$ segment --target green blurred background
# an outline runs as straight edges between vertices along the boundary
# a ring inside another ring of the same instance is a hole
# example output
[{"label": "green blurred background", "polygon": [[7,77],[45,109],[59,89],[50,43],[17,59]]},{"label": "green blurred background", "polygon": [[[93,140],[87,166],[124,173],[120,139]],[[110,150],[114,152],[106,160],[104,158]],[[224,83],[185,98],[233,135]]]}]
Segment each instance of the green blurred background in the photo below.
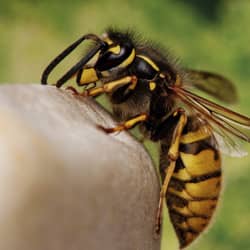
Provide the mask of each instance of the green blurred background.
[{"label": "green blurred background", "polygon": [[[239,103],[232,107],[237,111],[249,115],[250,94],[249,90],[250,78],[250,33],[249,29],[250,19],[250,1],[218,0],[203,1],[195,0],[164,0],[152,1],[128,0],[124,1],[114,0],[78,0],[72,1],[60,0],[24,0],[20,1],[16,0],[0,0],[0,82],[14,83],[19,82],[27,83],[32,82],[39,82],[41,73],[50,60],[69,44],[85,33],[90,32],[101,34],[106,27],[111,25],[121,28],[133,28],[148,38],[159,42],[170,49],[174,55],[180,57],[183,64],[190,67],[218,72],[232,79],[237,86],[240,99]],[[198,242],[191,246],[190,249],[219,250],[250,249],[250,165],[250,156],[241,159],[225,157],[224,162],[224,190],[214,223]],[[161,249],[177,249],[177,242],[166,212],[164,223],[164,235]],[[157,161],[156,149],[147,143],[153,155],[153,159]],[[250,152],[250,145],[244,145],[246,150]]]}]

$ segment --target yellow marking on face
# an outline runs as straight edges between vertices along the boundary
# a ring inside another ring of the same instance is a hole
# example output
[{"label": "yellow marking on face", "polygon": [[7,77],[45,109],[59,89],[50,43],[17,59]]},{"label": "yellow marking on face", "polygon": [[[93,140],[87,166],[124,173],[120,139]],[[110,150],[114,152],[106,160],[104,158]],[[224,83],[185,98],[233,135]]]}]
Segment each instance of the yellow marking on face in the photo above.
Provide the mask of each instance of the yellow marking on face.
[{"label": "yellow marking on face", "polygon": [[165,78],[165,75],[162,73],[161,72],[159,76],[162,78]]},{"label": "yellow marking on face", "polygon": [[194,213],[198,215],[204,215],[211,216],[217,203],[217,200],[204,200],[202,201],[189,201],[188,206],[189,210],[190,210]]},{"label": "yellow marking on face", "polygon": [[141,58],[145,61],[150,65],[154,68],[153,69],[157,70],[155,71],[160,71],[159,67],[149,58],[143,55],[137,55],[137,57]]},{"label": "yellow marking on face", "polygon": [[156,87],[156,83],[151,81],[149,83],[149,87],[150,91],[153,91]]},{"label": "yellow marking on face", "polygon": [[187,224],[193,229],[197,231],[202,231],[208,223],[209,221],[208,219],[197,217],[191,217],[193,218],[188,218],[187,220]]},{"label": "yellow marking on face", "polygon": [[116,46],[110,48],[107,50],[115,54],[119,54],[121,52],[121,48],[120,45],[116,45]]},{"label": "yellow marking on face", "polygon": [[81,75],[80,81],[80,85],[82,85],[92,83],[97,81],[98,79],[96,72],[94,68],[85,68],[87,69],[83,69],[83,71]]},{"label": "yellow marking on face", "polygon": [[181,139],[181,143],[182,143],[186,144],[191,143],[208,138],[210,135],[211,137],[211,131],[208,126],[201,126],[197,131],[186,133],[188,134],[182,135]]},{"label": "yellow marking on face", "polygon": [[214,160],[215,151],[208,149],[206,149],[195,155],[183,153],[184,152],[180,152],[180,155],[185,166],[190,175],[194,176],[203,175],[205,174],[214,172],[220,169],[221,162],[220,157],[218,160]]},{"label": "yellow marking on face", "polygon": [[186,187],[187,192],[193,197],[211,198],[219,194],[221,185],[221,178],[219,177],[214,177],[201,182],[195,183],[186,183],[185,187]]},{"label": "yellow marking on face", "polygon": [[103,40],[109,45],[113,44],[113,41],[109,38],[107,34],[105,34],[107,33],[103,34],[104,39]]},{"label": "yellow marking on face", "polygon": [[118,64],[118,68],[124,68],[130,65],[133,61],[135,57],[135,49],[132,49],[132,51],[128,58],[126,58],[119,66]]}]

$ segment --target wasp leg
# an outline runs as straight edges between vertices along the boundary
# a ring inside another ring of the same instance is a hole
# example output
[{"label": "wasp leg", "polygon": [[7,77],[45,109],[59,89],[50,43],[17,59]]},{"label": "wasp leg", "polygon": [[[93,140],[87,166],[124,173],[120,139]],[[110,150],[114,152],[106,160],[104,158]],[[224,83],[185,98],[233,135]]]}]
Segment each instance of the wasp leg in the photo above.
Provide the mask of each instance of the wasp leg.
[{"label": "wasp leg", "polygon": [[75,88],[71,86],[67,86],[69,87],[66,87],[66,91],[67,90],[71,91],[73,95],[78,95],[79,94]]},{"label": "wasp leg", "polygon": [[96,88],[96,83],[91,83],[87,86],[86,87],[85,89],[84,87],[84,91],[80,92],[74,87],[73,86],[69,86],[64,89],[71,91],[73,95],[77,96],[82,95],[84,94],[82,94],[85,90],[86,92],[86,88],[88,90]]},{"label": "wasp leg", "polygon": [[160,193],[160,197],[158,207],[156,218],[155,229],[156,236],[160,234],[162,221],[162,216],[163,202],[166,197],[166,194],[170,180],[173,174],[175,169],[176,161],[178,159],[179,151],[180,138],[184,127],[186,125],[187,119],[186,115],[182,109],[179,109],[173,113],[170,117],[171,118],[167,118],[167,121],[171,119],[176,120],[177,117],[177,119],[175,127],[173,129],[172,137],[167,155],[167,159],[168,165],[165,169],[165,177],[164,177]]},{"label": "wasp leg", "polygon": [[131,89],[135,88],[135,87],[137,83],[137,77],[135,76],[125,76],[125,77],[106,83],[103,86],[94,88],[89,90],[84,91],[81,95],[86,96],[95,96],[99,95],[103,93],[108,93],[112,92],[116,89],[126,85],[129,85],[130,90]]},{"label": "wasp leg", "polygon": [[101,126],[97,126],[101,129],[107,133],[119,132],[125,130],[127,130],[133,127],[137,124],[141,122],[146,121],[148,119],[148,115],[146,114],[141,114],[137,116],[120,124],[115,127],[111,128],[106,128]]}]

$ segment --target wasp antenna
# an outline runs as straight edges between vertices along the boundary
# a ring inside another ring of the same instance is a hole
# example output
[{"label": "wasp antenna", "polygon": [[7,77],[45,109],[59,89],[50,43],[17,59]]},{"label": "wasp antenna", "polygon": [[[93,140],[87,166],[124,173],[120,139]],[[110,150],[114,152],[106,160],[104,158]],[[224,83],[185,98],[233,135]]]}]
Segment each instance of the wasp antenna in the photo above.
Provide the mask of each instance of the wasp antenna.
[{"label": "wasp antenna", "polygon": [[82,59],[74,66],[62,77],[58,80],[56,86],[59,87],[65,82],[75,73],[76,73],[80,66],[78,65],[84,65],[93,55],[93,51],[95,51],[95,53],[101,48],[107,45],[104,41],[103,41],[97,36],[93,34],[88,34],[83,36],[68,47],[63,51],[55,58],[54,58],[44,71],[41,78],[41,84],[46,85],[48,84],[48,78],[53,69],[68,55],[79,45],[85,40],[92,40],[100,44],[98,47],[93,50],[85,57],[85,61],[84,58]]},{"label": "wasp antenna", "polygon": [[68,80],[77,72],[95,55],[100,49],[104,47],[104,45],[103,44],[99,44],[98,46],[93,49],[84,57],[77,63],[68,71],[57,81],[56,85],[58,88],[60,87]]}]

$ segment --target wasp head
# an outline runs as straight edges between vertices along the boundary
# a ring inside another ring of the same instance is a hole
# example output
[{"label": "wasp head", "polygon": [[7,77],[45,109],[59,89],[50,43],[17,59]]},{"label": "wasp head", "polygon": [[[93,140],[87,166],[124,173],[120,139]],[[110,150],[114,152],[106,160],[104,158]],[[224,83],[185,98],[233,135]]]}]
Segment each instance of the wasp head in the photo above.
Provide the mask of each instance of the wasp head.
[{"label": "wasp head", "polygon": [[78,76],[78,80],[77,78],[78,83],[83,84],[87,84],[91,82],[94,82],[101,78],[109,77],[116,72],[120,72],[130,66],[130,64],[134,61],[135,57],[135,48],[130,38],[122,33],[116,32],[110,30],[106,33],[103,34],[101,38],[106,45],[98,51],[91,61],[83,68],[82,72]]}]

